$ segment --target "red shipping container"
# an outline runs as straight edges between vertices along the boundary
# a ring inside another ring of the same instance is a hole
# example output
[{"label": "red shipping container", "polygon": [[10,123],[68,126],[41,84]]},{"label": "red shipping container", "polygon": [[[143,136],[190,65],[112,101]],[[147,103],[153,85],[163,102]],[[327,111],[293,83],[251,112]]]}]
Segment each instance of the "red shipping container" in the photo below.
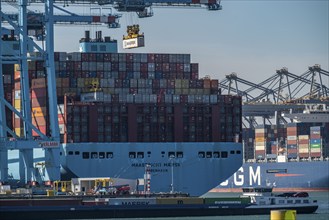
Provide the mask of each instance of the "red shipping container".
[{"label": "red shipping container", "polygon": [[321,139],[321,135],[319,134],[311,134],[310,137],[310,139]]},{"label": "red shipping container", "polygon": [[219,84],[218,80],[211,80],[211,88],[216,89],[217,89]]},{"label": "red shipping container", "polygon": [[32,79],[31,82],[31,87],[32,89],[41,88],[46,88],[46,79],[44,78],[38,78],[36,79]]},{"label": "red shipping container", "polygon": [[295,131],[287,130],[287,136],[297,136],[297,132]]},{"label": "red shipping container", "polygon": [[22,127],[22,123],[21,125],[22,120],[19,118],[14,118],[14,128],[18,128]]},{"label": "red shipping container", "polygon": [[20,90],[21,89],[20,82],[15,82],[14,85],[14,89],[16,90]]},{"label": "red shipping container", "polygon": [[287,140],[287,144],[290,145],[296,145],[297,144],[297,140]]},{"label": "red shipping container", "polygon": [[46,107],[47,101],[47,97],[38,97],[36,98],[32,98],[31,101],[31,107]]},{"label": "red shipping container", "polygon": [[[129,62],[133,62],[134,58],[133,60],[134,57],[132,53],[127,53],[126,56],[126,61]],[[128,63],[127,62],[127,64],[128,64]]]},{"label": "red shipping container", "polygon": [[58,120],[59,124],[64,124],[65,121],[64,118],[63,114],[58,114]]},{"label": "red shipping container", "polygon": [[155,55],[150,53],[151,54],[147,54],[147,59],[148,63],[154,63],[155,57]]},{"label": "red shipping container", "polygon": [[35,88],[37,89],[32,89],[31,94],[31,98],[35,98],[46,97],[47,93],[47,92],[46,88]]},{"label": "red shipping container", "polygon": [[[42,133],[45,135],[46,135],[46,130],[47,132],[46,126],[39,126],[37,127],[41,132]],[[33,129],[32,131],[32,136],[39,136]]]},{"label": "red shipping container", "polygon": [[307,139],[301,139],[303,140],[298,140],[298,143],[301,144],[309,144],[309,140]]},{"label": "red shipping container", "polygon": [[309,154],[307,153],[299,153],[299,157],[302,158],[308,158],[309,156]]},{"label": "red shipping container", "polygon": [[297,149],[287,149],[288,154],[293,154],[297,153]]},{"label": "red shipping container", "polygon": [[321,152],[311,152],[310,155],[312,157],[321,157]]},{"label": "red shipping container", "polygon": [[163,63],[162,66],[162,70],[165,72],[169,72],[170,71],[170,67],[169,63]]}]

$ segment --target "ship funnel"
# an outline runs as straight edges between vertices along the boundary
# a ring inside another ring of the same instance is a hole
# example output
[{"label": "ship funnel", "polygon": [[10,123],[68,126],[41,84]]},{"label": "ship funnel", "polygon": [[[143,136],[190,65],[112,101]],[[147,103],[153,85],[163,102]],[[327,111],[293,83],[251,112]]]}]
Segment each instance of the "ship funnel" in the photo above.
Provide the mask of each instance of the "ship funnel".
[{"label": "ship funnel", "polygon": [[90,31],[85,31],[85,41],[88,42],[89,42],[90,38]]}]

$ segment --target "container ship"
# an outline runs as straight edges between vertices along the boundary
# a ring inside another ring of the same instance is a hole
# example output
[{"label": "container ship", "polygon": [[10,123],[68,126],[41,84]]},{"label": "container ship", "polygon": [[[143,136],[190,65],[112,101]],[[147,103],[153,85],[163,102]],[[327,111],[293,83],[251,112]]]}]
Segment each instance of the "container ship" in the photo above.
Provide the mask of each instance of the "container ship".
[{"label": "container ship", "polygon": [[[123,53],[117,53],[117,42],[108,37],[102,38],[98,31],[96,39],[91,39],[88,32],[80,41],[81,52],[55,52],[55,67],[58,103],[58,118],[62,142],[60,155],[63,180],[78,177],[112,177],[132,179],[143,179],[147,165],[151,166],[150,190],[156,192],[180,191],[190,193],[190,195],[202,195],[228,178],[242,166],[242,148],[241,97],[221,94],[217,80],[208,77],[199,78],[198,63],[192,63],[190,54]],[[32,123],[45,135],[49,135],[48,108],[44,61],[28,61],[31,101]],[[11,100],[17,110],[21,109],[20,80],[21,75],[19,65],[4,67],[6,100]],[[43,182],[44,149],[34,149],[34,155],[39,158],[35,163],[34,179],[38,182]],[[9,151],[9,171],[14,179],[23,179],[17,168],[19,159],[18,151]],[[18,137],[23,134],[22,120],[13,115],[8,115],[7,119],[12,120],[13,129]],[[38,139],[38,134],[33,132],[34,138]]]},{"label": "container ship", "polygon": [[328,103],[323,102],[320,104],[305,104],[305,110],[301,112],[286,114],[285,117],[291,118],[294,122],[279,126],[271,125],[263,125],[259,126],[254,129],[243,129],[244,149],[244,164],[238,171],[227,180],[221,183],[214,191],[239,191],[243,187],[266,186],[272,186],[277,191],[288,191],[299,190],[316,191],[329,190],[329,114]]}]

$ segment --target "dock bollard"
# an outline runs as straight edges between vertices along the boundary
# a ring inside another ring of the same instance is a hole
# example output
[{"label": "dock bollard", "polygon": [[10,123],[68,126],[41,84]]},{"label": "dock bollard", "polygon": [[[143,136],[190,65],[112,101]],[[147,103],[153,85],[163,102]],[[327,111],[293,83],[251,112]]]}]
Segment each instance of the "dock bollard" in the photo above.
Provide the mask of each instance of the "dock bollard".
[{"label": "dock bollard", "polygon": [[271,210],[270,220],[296,220],[296,210]]}]

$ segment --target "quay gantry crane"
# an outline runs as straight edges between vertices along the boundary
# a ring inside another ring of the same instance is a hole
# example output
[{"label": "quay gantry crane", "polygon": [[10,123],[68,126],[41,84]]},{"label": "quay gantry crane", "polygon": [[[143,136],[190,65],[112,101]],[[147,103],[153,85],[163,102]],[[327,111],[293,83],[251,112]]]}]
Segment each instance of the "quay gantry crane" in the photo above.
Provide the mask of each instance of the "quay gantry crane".
[{"label": "quay gantry crane", "polygon": [[[20,169],[24,170],[21,174],[21,182],[27,182],[35,180],[33,149],[38,148],[43,148],[45,152],[45,162],[44,166],[45,170],[43,178],[44,181],[55,181],[60,180],[60,138],[57,114],[57,105],[54,54],[54,24],[58,23],[75,24],[81,23],[84,24],[106,24],[111,28],[119,27],[118,19],[120,15],[111,15],[80,16],[63,9],[57,5],[65,6],[78,4],[85,5],[89,7],[96,4],[101,6],[106,5],[110,6],[120,12],[136,12],[139,17],[149,17],[153,15],[152,6],[164,6],[205,7],[209,10],[221,10],[220,0],[0,0],[0,74],[3,75],[2,64],[19,64],[20,70],[21,96],[21,112],[14,108],[11,103],[7,102],[4,97],[4,85],[3,78],[0,76],[0,181],[8,181],[8,150],[19,150],[20,160]],[[32,124],[30,98],[29,93],[28,60],[43,60],[45,64],[47,84],[49,111],[50,137],[46,136],[42,133]],[[13,28],[15,33],[19,36],[19,53],[8,55],[3,53],[4,49],[4,43],[2,37],[2,25],[6,23]],[[23,136],[19,137],[7,126],[5,110],[7,108],[23,121]],[[13,5],[17,8],[18,14],[5,13],[2,8],[3,3]],[[44,7],[44,11],[40,13],[29,11],[28,8],[34,4]],[[45,50],[38,45],[29,37],[31,33],[38,40],[45,40]],[[65,15],[54,15],[54,8],[66,13]],[[36,132],[39,136],[37,140],[32,137],[32,130]],[[35,56],[29,51],[34,51],[39,52],[40,56]]]},{"label": "quay gantry crane", "polygon": [[[302,111],[306,107],[302,104],[310,99],[315,101],[321,102],[321,100],[329,100],[329,92],[328,84],[324,83],[329,81],[329,71],[323,70],[319,64],[315,64],[314,66],[309,67],[307,71],[300,75],[296,75],[288,71],[288,68],[284,67],[276,71],[276,73],[267,79],[259,83],[252,83],[240,78],[235,74],[226,75],[226,78],[220,81],[220,87],[222,88],[222,92],[230,94],[234,93],[240,95],[244,98],[244,103],[242,111],[242,116],[249,124],[244,127],[253,127],[257,125],[255,117],[262,117],[264,125],[267,119],[271,125],[270,118],[275,118],[275,123],[277,124],[281,122],[287,123],[284,117],[282,117],[281,113],[288,113],[291,111]],[[243,86],[248,86],[250,87],[242,91]],[[244,85],[238,88],[238,83]],[[284,90],[286,95],[283,95]],[[236,86],[232,86],[233,83]],[[253,95],[250,93],[254,92]]]}]

